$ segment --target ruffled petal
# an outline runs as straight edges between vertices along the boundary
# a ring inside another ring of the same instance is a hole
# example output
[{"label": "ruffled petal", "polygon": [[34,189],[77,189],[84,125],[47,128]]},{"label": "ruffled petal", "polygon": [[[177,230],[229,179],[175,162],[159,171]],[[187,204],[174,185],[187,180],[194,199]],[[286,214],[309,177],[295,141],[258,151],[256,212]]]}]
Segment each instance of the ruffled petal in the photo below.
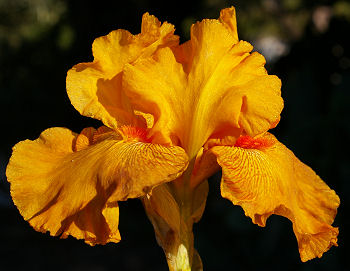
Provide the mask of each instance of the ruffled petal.
[{"label": "ruffled petal", "polygon": [[192,159],[208,139],[214,135],[221,137],[243,133],[253,136],[265,132],[279,120],[279,116],[283,106],[280,90],[281,86],[280,80],[276,76],[268,75],[264,67],[265,61],[264,57],[257,53],[249,54],[253,48],[248,42],[238,41],[235,25],[234,9],[223,10],[219,20],[204,20],[193,25],[191,31],[191,40],[172,51],[168,48],[160,49],[152,58],[139,61],[135,64],[126,66],[123,78],[123,86],[132,103],[138,110],[148,112],[155,117],[151,132],[160,143],[171,142],[175,144],[181,144]]},{"label": "ruffled petal", "polygon": [[192,26],[190,45],[186,45],[188,54],[190,58],[188,81],[188,88],[196,97],[200,97],[193,112],[192,129],[190,136],[186,141],[185,145],[193,145],[202,146],[209,137],[215,135],[222,138],[228,135],[235,135],[241,130],[252,136],[265,132],[278,119],[283,106],[283,101],[280,95],[281,82],[276,76],[268,75],[264,67],[265,61],[264,57],[257,53],[250,54],[253,48],[248,42],[238,40],[235,12],[234,8],[228,8],[221,11],[219,20],[204,20]]},{"label": "ruffled petal", "polygon": [[178,37],[173,35],[174,31],[173,25],[166,23],[161,24],[156,17],[145,13],[142,19],[141,33],[135,36],[124,30],[119,30],[113,31],[107,35],[96,39],[93,44],[92,49],[94,57],[94,61],[90,63],[82,63],[74,66],[67,74],[67,92],[73,106],[83,115],[101,120],[107,126],[113,128],[127,124],[139,126],[143,123],[135,115],[128,99],[124,94],[122,90],[121,81],[122,71],[125,64],[134,62],[138,59],[148,57],[154,53],[159,47],[174,46],[178,43]]},{"label": "ruffled petal", "polygon": [[260,226],[265,226],[266,220],[272,213],[284,216],[292,221],[294,232],[298,241],[300,255],[303,262],[320,256],[332,246],[337,244],[338,229],[331,226],[337,211],[340,201],[336,193],[327,186],[312,169],[301,162],[282,144],[271,134],[265,134],[264,136],[254,139],[247,136],[241,137],[236,143],[235,147],[227,146],[215,146],[212,150],[217,156],[218,162],[222,168],[223,174],[221,185],[222,196],[230,200],[235,204],[242,206],[247,216],[251,217],[252,221]]},{"label": "ruffled petal", "polygon": [[[72,104],[79,113],[85,116],[98,119],[102,121],[107,127],[115,128],[121,125],[131,124],[132,125],[140,125],[134,114],[129,102],[122,90],[121,85],[121,72],[117,73],[113,78],[106,78],[106,75],[98,63],[83,63],[76,65],[68,71],[66,84],[67,88],[67,93]],[[118,33],[127,33],[122,31],[121,31]]]},{"label": "ruffled petal", "polygon": [[192,47],[192,60],[188,78],[188,87],[195,97],[199,97],[193,113],[192,126],[190,136],[186,141],[185,145],[198,145],[203,145],[208,138],[215,134],[222,138],[229,135],[237,134],[237,131],[242,131],[250,136],[254,136],[267,131],[278,120],[283,107],[283,101],[281,97],[281,83],[277,76],[268,75],[264,67],[265,61],[263,56],[255,52],[251,54],[253,47],[248,43],[244,41],[237,42],[229,30],[216,20],[205,20],[193,26],[191,39]]},{"label": "ruffled petal", "polygon": [[84,129],[82,133],[78,135],[65,128],[52,128],[43,132],[38,139],[33,141],[27,140],[21,142],[14,146],[13,153],[6,171],[8,180],[11,184],[11,193],[15,204],[23,216],[36,230],[44,232],[50,231],[51,235],[60,235],[64,238],[71,235],[79,239],[83,239],[91,245],[109,242],[118,242],[120,238],[118,227],[118,201],[142,196],[151,191],[153,187],[177,178],[187,168],[187,157],[184,151],[179,147],[167,147],[138,141],[129,137],[125,139],[115,132],[103,128],[96,131],[92,128]]},{"label": "ruffled petal", "polygon": [[236,12],[234,7],[229,7],[231,8],[222,9],[220,13],[219,21],[227,28],[231,31],[231,33],[233,36],[237,41],[237,43],[239,39],[238,38],[237,26],[236,19]]},{"label": "ruffled petal", "polygon": [[[126,93],[132,102],[134,107],[139,111],[149,113],[154,116],[154,125],[150,131],[149,135],[154,137],[154,141],[163,144],[171,144],[178,145],[184,132],[183,128],[187,123],[188,118],[183,118],[185,112],[188,112],[189,101],[185,100],[186,94],[186,89],[187,79],[181,64],[177,63],[172,51],[168,48],[158,49],[153,58],[138,61],[137,65],[126,65],[123,78],[123,86]],[[173,138],[176,134],[177,139]]]}]

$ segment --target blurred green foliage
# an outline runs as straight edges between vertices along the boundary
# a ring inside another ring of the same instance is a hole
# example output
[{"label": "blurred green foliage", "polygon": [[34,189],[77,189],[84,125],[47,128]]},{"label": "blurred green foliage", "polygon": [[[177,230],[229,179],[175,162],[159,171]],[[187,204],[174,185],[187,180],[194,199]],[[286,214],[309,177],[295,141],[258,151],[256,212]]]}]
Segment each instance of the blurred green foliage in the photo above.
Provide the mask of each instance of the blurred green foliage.
[{"label": "blurred green foliage", "polygon": [[47,34],[54,26],[58,24],[61,17],[66,11],[66,5],[64,1],[50,0],[0,0],[0,38],[1,42],[6,42],[11,48],[17,48],[21,46],[23,42],[33,42],[37,41]]},{"label": "blurred green foliage", "polygon": [[1,172],[0,193],[0,270],[167,270],[166,263],[161,249],[156,243],[152,227],[143,211],[140,201],[132,200],[121,203],[120,228],[123,240],[118,244],[90,247],[80,241],[70,238],[64,241],[36,232],[23,220],[11,201],[5,175],[5,168],[11,153],[11,147],[20,140],[37,138],[41,131],[49,127],[64,126],[78,132],[83,128],[91,125],[97,127],[100,122],[80,116],[70,104],[65,91],[65,78],[67,70],[75,64],[92,60],[91,45],[95,38],[118,28],[128,29],[133,33],[139,33],[141,14],[147,11],[175,25],[182,41],[189,39],[191,23],[204,18],[217,18],[222,8],[234,5],[237,13],[239,37],[250,42],[266,56],[269,73],[278,75],[283,81],[282,94],[285,101],[285,107],[280,124],[273,132],[303,161],[310,165],[339,195],[342,201],[335,224],[340,227],[339,248],[333,248],[320,259],[303,264],[299,260],[297,245],[290,222],[284,218],[272,216],[264,229],[252,224],[240,208],[221,198],[219,188],[220,172],[210,179],[210,190],[206,210],[202,219],[195,227],[195,243],[207,270],[350,270],[349,256],[349,226],[350,158],[347,151],[350,134],[350,41],[348,37],[350,28],[350,5],[349,1],[253,0],[158,1],[144,0],[117,1],[19,0],[0,0],[0,112],[1,116],[0,167]]}]

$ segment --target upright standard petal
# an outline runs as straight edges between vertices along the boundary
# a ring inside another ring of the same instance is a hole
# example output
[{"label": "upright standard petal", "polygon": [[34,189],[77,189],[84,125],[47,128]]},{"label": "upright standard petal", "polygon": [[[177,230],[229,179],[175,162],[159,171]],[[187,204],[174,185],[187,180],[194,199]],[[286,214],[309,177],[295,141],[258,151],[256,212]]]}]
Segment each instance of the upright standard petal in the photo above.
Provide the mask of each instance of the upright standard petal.
[{"label": "upright standard petal", "polygon": [[95,132],[93,128],[84,129],[80,136],[64,128],[52,128],[43,132],[38,139],[33,141],[27,140],[21,142],[14,146],[12,156],[6,172],[8,180],[11,184],[11,193],[15,204],[23,216],[36,230],[44,232],[49,231],[51,235],[60,235],[64,238],[71,235],[79,239],[83,239],[91,245],[109,242],[118,242],[120,238],[118,227],[119,212],[118,201],[142,196],[151,191],[153,187],[177,178],[187,168],[187,156],[180,147],[166,147],[140,141],[127,135],[121,136],[115,132],[107,129],[99,129]]},{"label": "upright standard petal", "polygon": [[94,61],[90,63],[82,63],[74,66],[67,74],[67,92],[72,104],[82,115],[95,118],[100,120],[109,127],[114,128],[120,125],[130,124],[139,126],[143,124],[134,113],[133,109],[130,105],[128,98],[124,95],[121,85],[122,70],[126,63],[132,63],[138,59],[150,56],[160,47],[171,46],[178,44],[178,37],[174,35],[174,26],[166,22],[162,24],[153,16],[146,13],[142,19],[141,33],[137,35],[133,35],[125,30],[119,30],[113,31],[107,35],[96,39],[93,44],[92,49],[94,57]]},{"label": "upright standard petal", "polygon": [[292,221],[294,232],[298,241],[300,255],[302,262],[320,256],[332,246],[337,244],[338,229],[331,226],[337,211],[340,202],[338,196],[317,176],[313,170],[298,160],[291,151],[282,144],[271,134],[266,134],[254,139],[248,136],[244,136],[239,139],[234,147],[228,146],[215,146],[212,150],[217,156],[218,162],[222,168],[223,174],[221,185],[222,196],[230,200],[235,204],[242,206],[247,216],[251,217],[252,221],[260,226],[265,226],[266,220],[272,213],[284,216]]},{"label": "upright standard petal", "polygon": [[264,67],[265,63],[264,57],[258,53],[250,53],[253,48],[248,42],[237,40],[237,36],[228,25],[229,12],[221,12],[220,22],[216,20],[205,20],[192,26],[191,33],[191,61],[189,65],[188,83],[187,90],[193,95],[190,100],[195,100],[191,129],[185,141],[185,146],[192,146],[196,149],[204,144],[208,138],[214,135],[220,138],[229,135],[237,134],[237,130],[253,136],[266,131],[278,120],[283,107],[283,102],[280,91],[281,85],[280,81],[276,76],[268,75]]},{"label": "upright standard petal", "polygon": [[186,99],[186,89],[187,79],[181,64],[177,63],[172,51],[168,48],[162,48],[152,58],[141,60],[135,65],[126,65],[123,78],[123,86],[126,93],[132,102],[134,107],[140,111],[152,114],[154,117],[154,125],[149,134],[154,137],[154,141],[160,143],[165,143],[177,145],[181,145],[180,141],[184,131],[183,129],[188,119],[183,117],[191,109],[187,107],[191,104]]},{"label": "upright standard petal", "polygon": [[231,8],[228,8],[221,10],[220,14],[219,21],[231,31],[231,33],[236,40],[238,41],[237,23],[236,22],[236,12],[234,7],[229,7]]},{"label": "upright standard petal", "polygon": [[151,134],[156,135],[156,140],[172,142],[181,145],[192,159],[206,142],[211,136],[223,137],[227,135],[234,135],[243,132],[252,136],[265,132],[279,120],[279,116],[283,106],[283,101],[280,95],[281,82],[276,76],[268,75],[264,67],[265,61],[264,57],[257,53],[250,54],[252,47],[249,43],[243,41],[238,42],[237,34],[234,30],[235,21],[234,12],[228,10],[221,13],[220,20],[205,20],[192,26],[191,33],[191,40],[172,51],[167,48],[161,49],[150,59],[143,60],[131,65],[126,65],[123,80],[126,93],[132,103],[138,110],[150,113],[155,117],[155,123],[151,130]]}]

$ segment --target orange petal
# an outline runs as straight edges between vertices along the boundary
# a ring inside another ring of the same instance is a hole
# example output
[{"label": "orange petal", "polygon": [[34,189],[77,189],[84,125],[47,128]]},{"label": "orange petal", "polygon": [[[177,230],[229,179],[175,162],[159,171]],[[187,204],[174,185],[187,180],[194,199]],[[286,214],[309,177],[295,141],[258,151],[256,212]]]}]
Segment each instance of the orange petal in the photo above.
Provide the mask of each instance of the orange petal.
[{"label": "orange petal", "polygon": [[235,9],[234,7],[230,7],[222,10],[221,9],[219,21],[230,30],[233,36],[237,41],[238,43],[238,35],[237,31],[236,14]]},{"label": "orange petal", "polygon": [[[249,43],[242,41],[238,42],[236,27],[235,9],[231,8],[222,10],[219,20],[205,20],[192,26],[191,33],[191,60],[188,78],[188,88],[194,93],[194,97],[200,97],[193,113],[192,130],[188,139],[186,139],[185,145],[202,145],[213,134],[218,133],[221,137],[235,134],[234,128],[237,130],[242,129],[249,135],[254,136],[268,130],[273,122],[279,119],[279,115],[283,107],[283,101],[280,95],[281,81],[275,76],[268,75],[264,67],[265,61],[264,57],[257,53],[250,54],[253,48]],[[229,131],[225,136],[222,131]]]},{"label": "orange petal", "polygon": [[[121,86],[121,75],[119,71],[113,78],[108,78],[98,63],[82,63],[77,65],[68,71],[66,83],[67,89],[67,93],[72,104],[79,113],[85,116],[95,118],[101,120],[107,127],[115,128],[119,125],[132,124],[137,124],[137,119],[134,114],[127,98],[122,91]],[[126,33],[121,31],[118,33]]]},{"label": "orange petal", "polygon": [[221,185],[222,196],[230,200],[235,204],[242,206],[247,216],[251,217],[252,221],[260,226],[265,226],[266,220],[272,213],[288,217],[293,223],[293,229],[298,241],[300,255],[303,262],[320,256],[332,246],[337,244],[338,229],[331,226],[337,211],[336,210],[340,202],[338,196],[317,176],[313,170],[298,160],[291,151],[282,144],[271,134],[266,134],[260,138],[254,139],[247,137],[240,138],[236,143],[236,147],[226,146],[215,146],[212,150],[217,156],[218,162],[222,168],[223,174]]},{"label": "orange petal", "polygon": [[139,111],[152,114],[154,117],[154,124],[149,135],[155,137],[155,142],[164,144],[166,143],[175,144],[178,142],[172,142],[171,137],[174,134],[180,137],[183,132],[183,127],[186,123],[183,117],[184,111],[188,112],[188,103],[184,98],[186,95],[186,88],[187,80],[181,64],[177,63],[172,51],[169,48],[159,49],[153,58],[138,61],[137,65],[126,65],[123,78],[123,86],[129,98],[131,99],[134,106]]},{"label": "orange petal", "polygon": [[67,74],[67,92],[73,106],[83,115],[101,120],[108,127],[115,128],[120,125],[130,124],[133,125],[141,125],[140,120],[136,117],[128,99],[123,93],[121,83],[121,73],[126,63],[132,63],[140,58],[148,57],[154,53],[159,47],[174,46],[178,43],[178,37],[173,35],[174,29],[173,25],[166,23],[161,24],[156,17],[145,13],[142,19],[141,33],[134,36],[127,31],[119,29],[95,40],[92,47],[94,57],[94,61],[90,63],[82,63],[74,66]]},{"label": "orange petal", "polygon": [[208,139],[215,134],[220,134],[221,137],[238,134],[242,131],[252,136],[265,132],[278,120],[283,106],[283,101],[280,95],[281,82],[276,76],[268,75],[264,67],[265,61],[264,57],[257,53],[249,54],[253,48],[249,43],[243,41],[239,42],[233,29],[235,20],[233,10],[223,10],[220,20],[204,20],[192,26],[191,33],[191,40],[173,51],[168,48],[158,50],[151,59],[142,60],[133,65],[126,65],[123,77],[123,84],[126,93],[136,109],[152,114],[155,118],[151,133],[161,143],[170,142],[181,145],[192,159]]},{"label": "orange petal", "polygon": [[88,128],[84,128],[78,136],[76,137],[74,147],[73,145],[73,150],[75,151],[79,151],[87,147],[93,143],[94,139],[94,135],[96,132],[95,128],[89,127]]},{"label": "orange petal", "polygon": [[[51,235],[73,236],[79,239],[84,238],[86,242],[92,245],[99,243],[118,242],[120,238],[118,227],[118,201],[142,196],[150,191],[153,187],[178,177],[185,169],[187,165],[187,156],[180,147],[167,147],[133,140],[123,141],[121,135],[108,131],[105,136],[98,137],[96,142],[82,148],[79,137],[86,136],[88,130],[83,130],[83,134],[79,136],[64,128],[52,128],[43,132],[38,139],[33,141],[27,140],[21,142],[14,146],[13,153],[6,171],[8,180],[11,184],[11,192],[14,202],[23,216],[36,230],[44,232],[50,231]],[[104,129],[99,129],[94,133],[99,134]]]}]

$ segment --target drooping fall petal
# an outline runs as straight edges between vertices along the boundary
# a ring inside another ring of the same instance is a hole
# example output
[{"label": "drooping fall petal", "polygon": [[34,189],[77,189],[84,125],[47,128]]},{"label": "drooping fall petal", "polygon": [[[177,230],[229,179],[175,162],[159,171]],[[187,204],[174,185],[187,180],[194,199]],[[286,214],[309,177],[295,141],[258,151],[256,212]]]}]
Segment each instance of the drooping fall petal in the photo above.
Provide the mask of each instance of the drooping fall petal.
[{"label": "drooping fall petal", "polygon": [[251,217],[252,221],[261,226],[265,226],[266,220],[272,213],[284,216],[292,221],[294,232],[298,241],[299,250],[302,261],[306,261],[320,256],[332,246],[337,244],[338,229],[331,226],[334,219],[339,202],[338,196],[317,176],[313,170],[298,160],[291,151],[282,144],[271,134],[266,134],[255,139],[245,136],[238,139],[235,146],[215,146],[212,150],[217,156],[218,162],[222,168],[223,174],[221,185],[222,196],[230,200],[235,204],[242,206],[247,216]]},{"label": "drooping fall petal", "polygon": [[108,127],[115,128],[118,126],[127,124],[140,126],[143,123],[136,117],[127,97],[123,94],[121,83],[122,71],[125,64],[134,62],[140,58],[148,57],[154,53],[159,47],[168,46],[172,47],[178,43],[178,37],[174,35],[174,26],[166,22],[162,24],[153,16],[146,13],[142,19],[141,33],[137,35],[133,35],[125,30],[117,30],[113,31],[107,35],[96,39],[93,44],[92,49],[94,57],[94,61],[90,63],[82,63],[74,66],[67,74],[67,92],[73,106],[83,115],[101,120]]},{"label": "drooping fall petal", "polygon": [[99,129],[95,131],[91,128],[85,129],[78,135],[65,128],[52,128],[43,132],[38,139],[33,141],[27,140],[21,142],[14,146],[13,153],[6,171],[7,177],[11,185],[11,192],[14,202],[23,216],[36,230],[44,232],[50,231],[51,235],[60,235],[64,237],[71,235],[92,245],[99,243],[118,242],[120,238],[118,227],[118,201],[139,197],[151,191],[153,187],[177,178],[187,168],[187,157],[184,151],[179,147],[166,147],[127,138],[125,140],[117,133],[107,129]]},{"label": "drooping fall petal", "polygon": [[126,65],[123,77],[123,84],[126,94],[135,108],[153,115],[155,123],[151,130],[151,134],[155,135],[155,139],[162,143],[169,142],[182,145],[190,157],[194,157],[210,136],[217,133],[222,137],[226,135],[231,135],[243,130],[249,135],[254,136],[266,131],[278,121],[280,113],[283,107],[283,101],[280,95],[281,82],[276,76],[268,75],[264,67],[265,61],[264,57],[257,53],[250,54],[252,47],[249,43],[242,41],[238,42],[237,33],[233,31],[235,18],[233,11],[222,12],[220,20],[205,20],[192,26],[191,33],[191,40],[172,51],[168,48],[158,50],[151,59],[144,59],[132,65]]}]

